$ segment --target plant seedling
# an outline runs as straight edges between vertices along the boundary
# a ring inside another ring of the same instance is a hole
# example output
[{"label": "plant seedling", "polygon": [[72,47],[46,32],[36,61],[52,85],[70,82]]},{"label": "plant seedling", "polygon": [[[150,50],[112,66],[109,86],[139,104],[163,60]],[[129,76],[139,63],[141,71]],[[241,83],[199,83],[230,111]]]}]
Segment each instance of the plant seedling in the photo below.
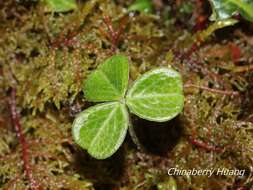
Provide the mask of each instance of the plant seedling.
[{"label": "plant seedling", "polygon": [[180,74],[173,69],[163,68],[155,69],[148,72],[139,77],[134,83],[131,88],[127,91],[129,75],[129,65],[127,57],[120,55],[115,55],[107,59],[104,63],[103,63],[93,72],[87,78],[83,89],[86,100],[93,102],[104,102],[91,107],[78,114],[74,121],[72,131],[75,142],[83,148],[87,150],[90,155],[98,159],[104,159],[109,157],[114,154],[123,142],[130,124],[128,108],[130,112],[140,117],[151,121],[162,122],[170,120],[180,113],[183,108],[184,101],[182,80]]},{"label": "plant seedling", "polygon": [[209,0],[212,8],[212,14],[210,18],[213,21],[222,20],[230,18],[234,15],[238,13],[240,13],[242,17],[249,21],[253,22],[253,1],[251,0]]}]

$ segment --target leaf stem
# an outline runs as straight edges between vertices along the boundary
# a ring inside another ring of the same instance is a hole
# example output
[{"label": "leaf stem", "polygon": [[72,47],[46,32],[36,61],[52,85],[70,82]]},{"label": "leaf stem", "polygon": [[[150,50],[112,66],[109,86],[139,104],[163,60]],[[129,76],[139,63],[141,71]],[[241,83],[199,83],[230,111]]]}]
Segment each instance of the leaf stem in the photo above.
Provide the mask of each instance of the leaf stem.
[{"label": "leaf stem", "polygon": [[234,91],[230,91],[226,90],[226,91],[218,89],[210,88],[204,86],[200,86],[192,84],[187,84],[183,86],[186,88],[191,88],[189,87],[197,88],[208,91],[214,93],[226,95],[230,95],[237,96],[239,95],[239,92]]},{"label": "leaf stem", "polygon": [[141,143],[140,142],[139,138],[138,138],[134,129],[134,126],[133,126],[131,118],[129,116],[129,125],[128,130],[131,138],[133,142],[137,147],[138,150],[144,150],[145,152],[145,149]]},{"label": "leaf stem", "polygon": [[225,149],[211,145],[208,143],[204,142],[200,140],[198,140],[190,136],[189,139],[188,139],[190,143],[196,146],[206,150],[207,151],[221,152]]},{"label": "leaf stem", "polygon": [[106,33],[102,27],[99,28],[99,29],[102,34],[109,39],[112,45],[112,51],[115,52],[123,34],[123,32],[126,26],[128,21],[128,17],[126,16],[124,16],[120,19],[118,28],[116,30],[113,26],[113,23],[110,17],[108,16],[104,16],[103,21],[106,26],[107,30],[107,32]]},{"label": "leaf stem", "polygon": [[16,105],[16,89],[14,88],[12,88],[11,93],[11,97],[9,101],[10,108],[11,112],[11,116],[14,126],[15,131],[17,135],[20,145],[21,143],[22,151],[22,157],[25,174],[29,181],[31,189],[34,190],[42,190],[42,188],[35,180],[32,173],[31,167],[29,163],[29,148],[24,135],[22,129],[20,122],[19,116],[17,112]]}]

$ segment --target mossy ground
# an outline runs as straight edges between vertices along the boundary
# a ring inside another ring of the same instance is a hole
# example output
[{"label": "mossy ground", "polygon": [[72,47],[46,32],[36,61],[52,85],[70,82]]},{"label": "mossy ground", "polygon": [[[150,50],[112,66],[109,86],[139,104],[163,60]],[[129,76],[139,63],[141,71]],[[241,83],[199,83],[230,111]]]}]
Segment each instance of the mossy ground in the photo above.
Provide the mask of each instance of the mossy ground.
[{"label": "mossy ground", "polygon": [[[93,0],[79,2],[77,11],[66,13],[47,13],[43,4],[36,1],[20,1],[9,0],[0,2],[0,189],[28,189],[28,181],[24,173],[21,155],[22,149],[12,125],[8,103],[11,88],[17,88],[17,99],[23,131],[29,146],[30,161],[35,179],[46,189],[68,189],[72,190],[89,189],[142,189],[148,190],[153,189],[168,190],[177,184],[177,189],[184,190],[206,189],[210,190],[227,189],[252,189],[253,183],[253,74],[252,69],[253,41],[253,25],[244,21],[232,27],[220,30],[211,36],[190,56],[182,58],[194,41],[195,29],[208,26],[207,16],[211,13],[207,4],[200,1],[176,1],[176,3],[167,3],[155,0],[155,14],[135,14],[128,17],[126,24],[115,51],[127,55],[131,61],[131,81],[141,74],[153,68],[164,66],[172,66],[182,74],[185,84],[191,84],[222,90],[226,92],[237,91],[240,95],[228,95],[192,87],[185,87],[185,105],[184,112],[174,120],[166,123],[147,122],[138,118],[132,118],[138,136],[146,150],[137,150],[130,137],[127,138],[119,151],[112,158],[102,161],[95,160],[74,144],[71,134],[71,126],[74,115],[90,105],[83,97],[82,86],[88,73],[112,53],[113,43],[102,30],[107,28],[103,19],[106,15],[111,19],[116,29],[121,27],[120,22],[125,15],[125,9],[132,1]],[[245,169],[247,173],[241,178],[234,176],[177,176],[171,177],[166,174],[170,166],[185,169],[195,168],[200,169],[212,168]],[[191,143],[192,137],[211,146],[220,148],[222,151],[209,150]],[[205,20],[206,25],[198,21],[200,17]]]}]

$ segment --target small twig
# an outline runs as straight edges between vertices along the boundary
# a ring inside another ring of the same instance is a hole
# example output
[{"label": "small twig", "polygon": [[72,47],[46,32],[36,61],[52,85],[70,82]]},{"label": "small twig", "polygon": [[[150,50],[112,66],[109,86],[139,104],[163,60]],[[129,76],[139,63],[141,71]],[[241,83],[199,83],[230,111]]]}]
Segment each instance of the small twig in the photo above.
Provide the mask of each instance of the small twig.
[{"label": "small twig", "polygon": [[9,103],[11,111],[11,115],[14,126],[15,131],[17,135],[20,145],[21,143],[22,151],[22,157],[25,174],[29,181],[31,189],[34,190],[42,190],[42,188],[35,180],[32,173],[31,167],[29,161],[29,154],[28,152],[29,148],[24,135],[22,129],[20,122],[19,116],[16,109],[16,89],[14,88],[12,88],[11,93],[11,97],[9,101]]},{"label": "small twig", "polygon": [[111,37],[111,39],[115,40],[117,35],[117,31],[116,33],[115,30],[114,30],[112,22],[109,16],[105,16],[103,20],[109,32],[109,34]]},{"label": "small twig", "polygon": [[103,21],[107,28],[107,33],[101,26],[99,29],[100,31],[105,37],[109,39],[112,45],[112,51],[115,52],[118,45],[121,39],[121,37],[126,26],[128,19],[128,17],[126,16],[124,16],[120,19],[118,28],[116,30],[113,26],[113,24],[111,18],[109,16],[105,16],[103,19]]},{"label": "small twig", "polygon": [[226,95],[238,96],[239,94],[239,92],[233,91],[226,91],[218,89],[210,88],[202,86],[200,86],[192,84],[187,84],[183,86],[186,88],[191,88],[189,87],[198,88],[204,90],[206,90],[210,92],[219,94]]},{"label": "small twig", "polygon": [[128,20],[128,16],[124,16],[120,19],[119,26],[119,27],[117,31],[117,37],[118,39],[117,40],[119,41],[127,25]]},{"label": "small twig", "polygon": [[198,140],[190,136],[188,140],[189,140],[190,143],[196,146],[206,150],[207,151],[221,152],[225,149],[222,149],[222,148],[211,145],[208,143],[204,142],[200,140]]}]

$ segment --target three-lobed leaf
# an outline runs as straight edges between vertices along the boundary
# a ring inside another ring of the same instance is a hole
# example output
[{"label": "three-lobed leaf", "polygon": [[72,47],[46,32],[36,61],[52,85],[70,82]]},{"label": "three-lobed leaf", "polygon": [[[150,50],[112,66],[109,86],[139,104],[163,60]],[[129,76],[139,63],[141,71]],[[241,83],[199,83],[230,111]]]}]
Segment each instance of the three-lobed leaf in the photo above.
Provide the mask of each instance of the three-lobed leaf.
[{"label": "three-lobed leaf", "polygon": [[246,19],[252,22],[253,22],[253,1],[251,0],[209,0],[211,4],[213,12],[210,18],[210,19],[215,21],[217,20],[221,20],[229,18],[233,16],[234,14],[239,13]]},{"label": "three-lobed leaf", "polygon": [[179,73],[171,69],[162,68],[150,71],[144,74],[139,78],[135,82],[127,94],[126,98],[126,102],[131,112],[135,114],[144,119],[152,121],[162,122],[167,121],[173,118],[181,112],[183,107],[184,101],[182,80]]},{"label": "three-lobed leaf", "polygon": [[129,74],[129,66],[127,57],[126,57],[122,55],[114,55],[106,60],[103,64],[99,65],[99,66],[96,71],[95,71],[89,75],[85,83],[84,89],[85,96],[88,101],[98,102],[105,101],[113,101],[122,99],[126,91],[128,82]]},{"label": "three-lobed leaf", "polygon": [[128,59],[124,56],[120,55],[114,55],[108,59],[89,75],[83,89],[87,100],[95,102],[105,101],[110,101],[112,102],[103,103],[89,108],[80,113],[76,118],[73,124],[72,132],[75,142],[88,151],[90,155],[98,159],[104,159],[109,157],[116,152],[119,147],[122,143],[125,137],[129,123],[128,112],[126,106],[127,105],[131,112],[142,118],[153,121],[163,122],[171,119],[181,112],[184,100],[183,93],[182,81],[179,73],[171,69],[156,69],[146,73],[136,80],[136,81],[127,93],[126,98],[125,96],[128,83],[129,71]]},{"label": "three-lobed leaf", "polygon": [[76,1],[74,0],[45,0],[45,1],[50,9],[50,11],[57,12],[64,12],[76,9],[77,7]]},{"label": "three-lobed leaf", "polygon": [[73,124],[72,132],[75,142],[88,151],[89,154],[98,159],[104,159],[110,157],[119,148],[123,141],[125,137],[127,131],[128,125],[128,114],[125,105],[118,102],[109,103],[99,104],[95,106],[89,108],[80,113],[76,118]]}]

